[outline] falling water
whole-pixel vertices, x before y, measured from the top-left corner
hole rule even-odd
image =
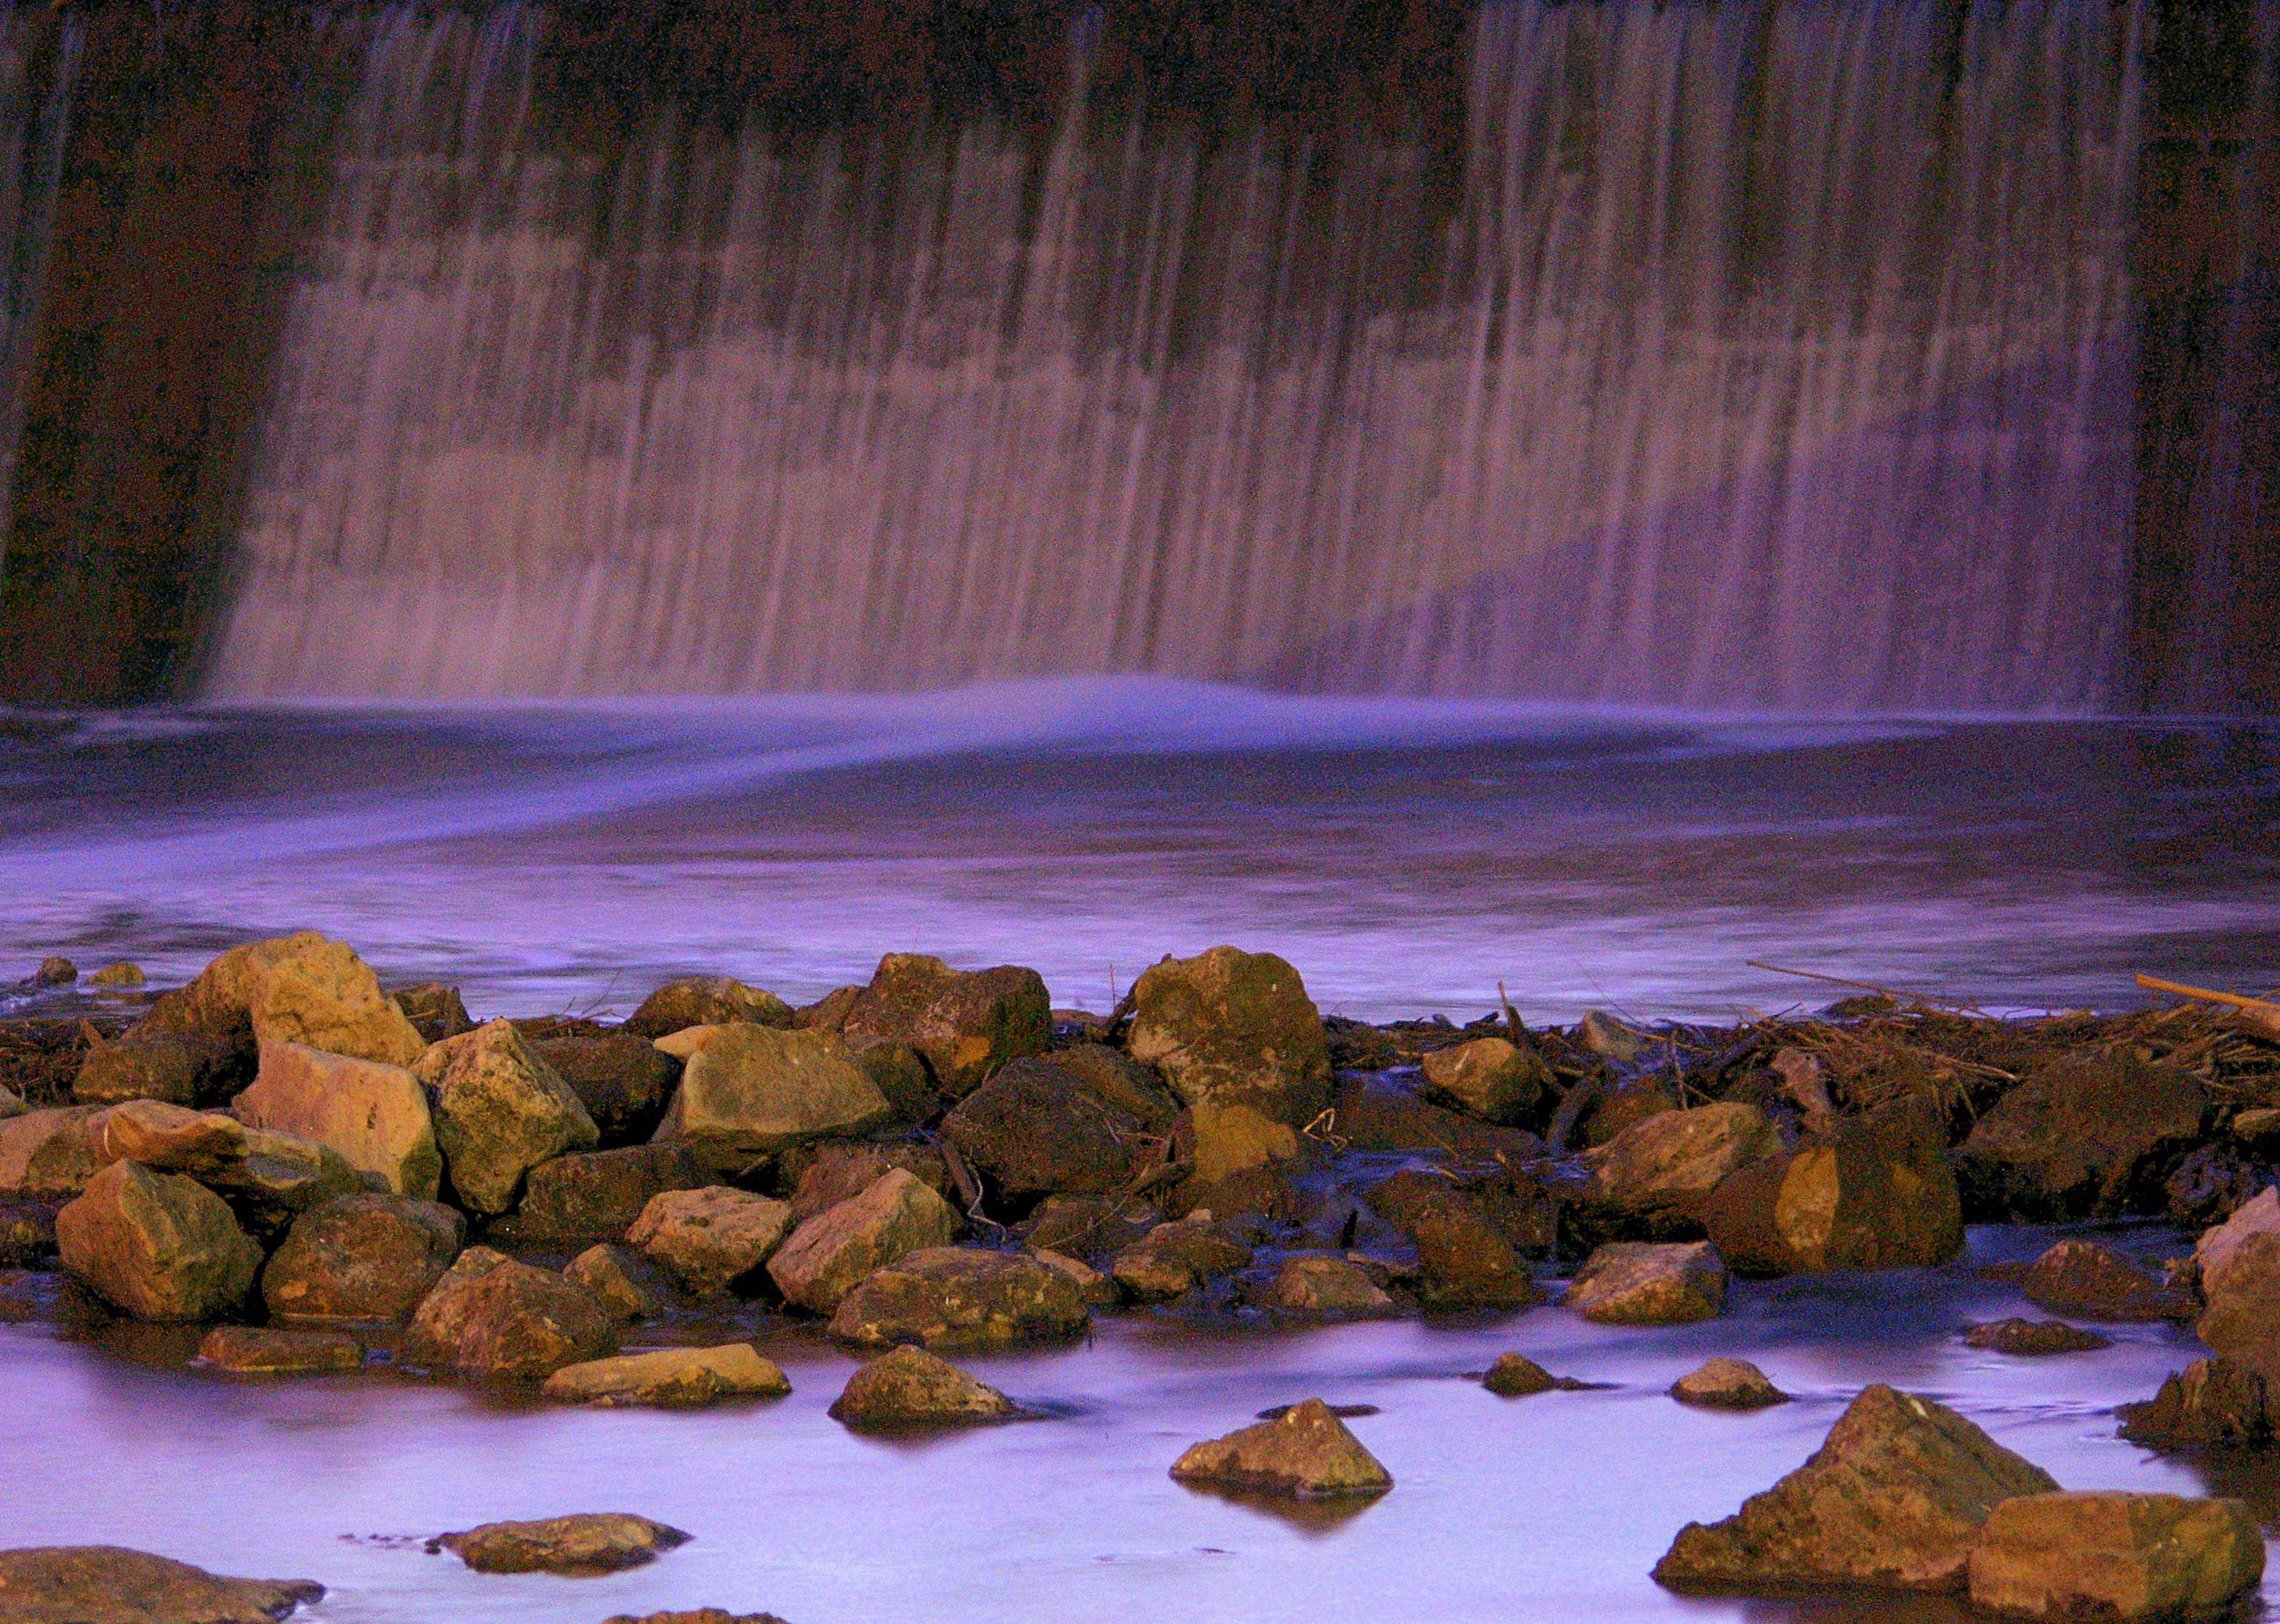
[[[84,36],[84,20],[67,16],[56,26],[53,62],[44,95],[35,88],[30,58],[33,28],[12,5],[0,5],[0,565],[4,565],[9,495],[12,490],[23,416],[24,393],[52,242],[53,211],[61,169],[70,99]]]
[[[693,129],[664,109],[612,170],[540,133],[529,110],[543,13],[387,13],[341,135],[330,215],[293,301],[210,695],[220,697],[909,689],[1009,674],[1142,671],[1291,687],[1816,710],[2094,708],[2111,701],[2126,621],[2132,318],[2126,255],[2139,99],[2135,9],[2014,0],[1954,6],[1839,0],[1660,5],[1499,0],[1472,26],[1461,173],[1437,173],[1423,144],[1359,127],[1332,143],[1267,127],[1229,139],[1087,96],[1082,23],[1065,117],[1043,138],[990,122],[821,137]]]

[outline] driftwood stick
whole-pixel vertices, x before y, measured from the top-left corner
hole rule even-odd
[[[2247,1016],[2266,1031],[2280,1036],[2280,1004],[2238,994],[2201,988],[2140,974],[2135,976],[2136,985],[2144,989],[2171,994],[2198,1002],[2213,1004],[2235,1010]]]

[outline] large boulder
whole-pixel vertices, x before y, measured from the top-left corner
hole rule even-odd
[[[2129,1441],[2153,1448],[2171,1449],[2212,1445],[2237,1447],[2266,1445],[2275,1434],[2275,1397],[2263,1374],[2221,1358],[2198,1359],[2166,1379],[2153,1399],[2119,1406],[2120,1435]]]
[[[963,1225],[959,1214],[941,1196],[905,1169],[889,1170],[860,1193],[806,1220],[776,1250],[766,1266],[785,1301],[820,1314],[834,1313],[843,1298],[874,1271],[912,1252],[950,1244]]]
[[[1826,1135],[1744,1167],[1728,1178],[1696,1209],[1729,1266],[1745,1274],[1777,1274],[1937,1266],[1954,1258],[1964,1243],[1960,1201],[1938,1119],[1927,1108],[1906,1100],[1876,1113],[1836,1120]]]
[[[1079,1073],[1046,1056],[1012,1059],[959,1103],[943,1121],[940,1131],[1001,1194],[1016,1201],[1055,1192],[1106,1194],[1121,1189],[1129,1179],[1136,1142],[1144,1130],[1138,1120],[1098,1096]]]
[[[412,1068],[414,1077],[433,1094],[435,1132],[452,1186],[463,1205],[476,1212],[495,1216],[511,1210],[530,1168],[567,1152],[592,1150],[598,1144],[597,1129],[575,1095],[524,1043],[512,1023],[502,1019],[430,1047]]]
[[[106,1162],[128,1159],[159,1171],[185,1174],[225,1197],[255,1233],[267,1239],[282,1230],[296,1213],[365,1189],[364,1178],[335,1151],[309,1139],[247,1126],[227,1113],[194,1111],[150,1100],[140,1100],[108,1110],[90,1126],[97,1153]]]
[[[2258,1586],[2266,1564],[2262,1535],[2249,1507],[2238,1499],[2208,1499],[2154,1493],[2102,1492],[2027,1494],[1999,1503],[1991,1512],[1968,1557],[1968,1593],[1974,1607],[2005,1617],[2068,1623],[2091,1618],[2122,1624],[2213,1618]]]
[[[1473,1195],[1436,1174],[1407,1170],[1373,1185],[1365,1197],[1373,1210],[1415,1243],[1419,1257],[1421,1295],[1429,1306],[1442,1309],[1524,1307],[1542,1301],[1542,1293],[1515,1248]]]
[[[2232,1266],[2246,1253],[2251,1241],[2261,1236],[2280,1242],[2280,1189],[2268,1188],[2235,1211],[2227,1220],[2204,1231],[2194,1250],[2195,1272],[2203,1296],[2213,1299],[2225,1291]]]
[[[1051,1039],[1050,996],[1036,971],[1009,965],[973,972],[955,971],[939,958],[916,954],[889,954],[882,959],[870,982],[848,1007],[841,1030],[851,1039],[891,1039],[909,1043],[925,1056],[944,1094],[961,1099],[1014,1058],[1044,1052]]]
[[[2211,1103],[2199,1082],[2180,1068],[2120,1058],[2084,1059],[2068,1056],[2038,1065],[1981,1117],[1959,1151],[1959,1167],[1967,1197],[1977,1212],[2042,1220],[2063,1220],[2124,1210],[2159,1166],[2163,1153],[2188,1146],[2200,1135]]]
[[[439,1191],[443,1164],[427,1091],[406,1066],[335,1055],[293,1043],[273,1043],[261,1049],[258,1075],[231,1104],[231,1114],[250,1127],[275,1130],[328,1146],[355,1169],[377,1175],[391,1192],[431,1200]]]
[[[382,992],[374,974],[350,948],[312,931],[234,948],[213,960],[189,986],[160,998],[128,1034],[135,1039],[160,1034],[189,1036],[247,1051],[260,1044],[291,1043],[351,1058],[408,1066],[427,1045],[400,1007]]]
[[[2202,1340],[2218,1354],[2274,1382],[2280,1382],[2280,1235],[2257,1233],[2246,1235],[2222,1254],[2213,1270],[2203,1274],[2206,1305],[2196,1327]]]
[[[1423,1056],[1421,1074],[1428,1094],[1438,1101],[1498,1125],[1515,1125],[1526,1119],[1554,1081],[1547,1062],[1531,1050],[1523,1050],[1505,1038],[1491,1036],[1474,1039]]]
[[[1159,1225],[1117,1253],[1108,1272],[1117,1285],[1130,1296],[1144,1302],[1173,1299],[1206,1282],[1211,1277],[1246,1267],[1252,1260],[1252,1249],[1224,1227],[1202,1215]]]
[[[437,1203],[388,1194],[363,1193],[327,1203],[299,1216],[262,1272],[263,1298],[271,1314],[281,1321],[320,1324],[397,1322],[410,1315],[459,1254],[465,1237],[466,1221],[457,1211]]]
[[[1305,1146],[1298,1133],[1287,1123],[1267,1115],[1250,1104],[1205,1100],[1187,1108],[1175,1122],[1172,1136],[1175,1157],[1189,1165],[1190,1175],[1166,1199],[1175,1211],[1206,1210],[1222,1217],[1251,1212],[1281,1220],[1295,1216],[1299,1204],[1292,1177],[1303,1168]]]
[[[262,1254],[220,1198],[189,1177],[152,1172],[131,1161],[108,1166],[56,1218],[58,1251],[64,1268],[109,1302],[143,1320],[191,1321],[213,1319],[237,1308],[250,1294]]]
[[[1239,1492],[1306,1499],[1380,1495],[1393,1486],[1390,1475],[1321,1399],[1310,1399],[1289,1407],[1279,1418],[1246,1427],[1223,1437],[1192,1445],[1170,1468],[1176,1481]]]
[[[862,1366],[851,1377],[828,1412],[851,1429],[874,1430],[974,1424],[1010,1419],[1017,1413],[1016,1406],[1002,1393],[920,1347],[899,1346]]]
[[[537,1383],[565,1366],[598,1358],[615,1350],[616,1320],[592,1295],[558,1274],[477,1246],[466,1251],[420,1303],[404,1342],[404,1355],[410,1362],[501,1382]]]
[[[89,1048],[73,1084],[73,1099],[82,1104],[114,1104],[135,1099],[153,1099],[186,1106],[197,1104],[208,1065],[199,1048],[179,1035],[156,1034],[133,1041],[99,1043]]]
[[[93,1140],[93,1126],[105,1107],[75,1106],[30,1111],[0,1120],[0,1197],[57,1200],[78,1194],[104,1165]]]
[[[2051,1246],[2028,1267],[2020,1282],[2022,1291],[2030,1301],[2053,1312],[2102,1320],[2146,1321],[2191,1317],[2191,1302],[2182,1289],[2111,1249],[2086,1240],[2070,1237]]]
[[[1189,959],[1167,958],[1143,973],[1133,989],[1135,1012],[1126,1047],[1134,1059],[1158,1066],[1183,1101],[1247,1104],[1278,1120],[1303,1126],[1329,1103],[1330,1072],[1324,1025],[1297,971],[1281,958],[1221,946]]]
[[[2049,1493],[2058,1487],[2045,1471],[1997,1444],[1977,1427],[1939,1404],[1879,1384],[1862,1390],[1807,1462],[1720,1523],[1686,1525],[1653,1571],[1656,1581],[1675,1589],[1750,1591],[1840,1586],[1907,1590],[1945,1590],[1961,1586],[1971,1549],[1993,1507],[2016,1496]]]
[[[523,1197],[513,1220],[518,1237],[525,1241],[621,1240],[655,1195],[705,1187],[711,1179],[684,1144],[656,1143],[561,1156],[530,1168]]]
[[[1781,1143],[1767,1116],[1752,1104],[1723,1103],[1656,1113],[1623,1129],[1605,1144],[1586,1154],[1596,1198],[1618,1211],[1642,1214],[1668,1209],[1692,1211],[1733,1173],[1779,1152]]]
[[[566,1366],[547,1377],[542,1391],[549,1398],[603,1407],[696,1408],[729,1398],[782,1397],[791,1390],[782,1369],[760,1355],[750,1343],[739,1342],[712,1347],[667,1349]]]
[[[430,1543],[430,1550],[449,1550],[474,1571],[490,1574],[542,1572],[569,1576],[585,1576],[618,1572],[652,1561],[657,1556],[689,1541],[688,1533],[643,1517],[619,1513],[586,1513],[536,1520],[493,1522],[468,1530],[441,1535]]]
[[[678,1060],[659,1050],[651,1037],[621,1028],[597,1033],[576,1032],[527,1041],[533,1053],[551,1068],[578,1098],[597,1127],[602,1145],[609,1148],[646,1140],[653,1134],[667,1106],[682,1069]]]
[[[913,1252],[875,1272],[843,1298],[828,1328],[836,1338],[861,1346],[882,1347],[910,1342],[931,1348],[991,1348],[1074,1336],[1087,1328],[1090,1315],[1077,1287],[1068,1277],[1029,1257],[947,1246]]]
[[[759,1269],[783,1240],[790,1224],[789,1204],[724,1186],[709,1186],[694,1189],[666,1192],[651,1198],[626,1235],[628,1242],[697,1294],[714,1294],[733,1290]]]
[[[1153,1069],[1129,1058],[1121,1051],[1096,1042],[1080,1042],[1052,1050],[1050,1058],[1055,1066],[1078,1078],[1082,1087],[1104,1104],[1136,1120],[1146,1132],[1159,1133],[1167,1129],[1181,1108],[1181,1103]]]
[[[833,1034],[739,1024],[700,1028],[660,1041],[686,1061],[682,1083],[656,1134],[658,1142],[684,1142],[703,1164],[719,1172],[734,1174],[789,1147],[820,1137],[859,1134],[888,1120],[891,1107],[842,1038]]]
[[[323,1586],[308,1581],[266,1581],[221,1577],[182,1563],[117,1546],[35,1547],[0,1551],[0,1618],[11,1624],[272,1624],[325,1594]]]
[[[1598,1247],[1577,1271],[1561,1303],[1597,1324],[1668,1325],[1714,1318],[1722,1312],[1729,1275],[1714,1247],[1706,1242],[1668,1244],[1620,1243]]]
[[[791,1026],[793,1012],[782,998],[766,990],[725,977],[684,977],[664,983],[649,995],[624,1025],[624,1032],[648,1041],[692,1028],[741,1023],[780,1028]]]

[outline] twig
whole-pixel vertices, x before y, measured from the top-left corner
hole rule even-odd
[[[1985,1012],[1976,1005],[1928,995],[1910,993],[1876,984],[1832,974],[1786,967],[1752,959],[1745,961],[1747,966],[1769,972],[1843,986],[1873,993],[1893,1000],[1897,1003],[1914,1003],[1948,1009],[1962,1013],[1987,1018]]]
[[[2280,1005],[2261,999],[2227,992],[2200,988],[2139,974],[2135,976],[2136,985],[2144,989],[2168,993],[2200,1002],[2211,1003],[2234,1009],[2254,1017],[2258,1023],[2280,1034]]]

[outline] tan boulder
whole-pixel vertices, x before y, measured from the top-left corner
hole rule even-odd
[[[1287,1409],[1279,1418],[1246,1427],[1221,1438],[1195,1444],[1171,1467],[1171,1475],[1179,1482],[1236,1491],[1306,1499],[1382,1494],[1393,1486],[1390,1475],[1321,1399],[1310,1399]]]
[[[713,1347],[676,1348],[605,1358],[563,1366],[547,1378],[542,1390],[548,1398],[605,1407],[642,1406],[675,1408],[702,1407],[729,1398],[782,1397],[791,1389],[782,1369],[759,1355],[751,1343],[740,1342]]]
[[[193,1111],[152,1100],[137,1100],[107,1110],[89,1126],[97,1153],[104,1161],[131,1160],[159,1171],[184,1174],[229,1199],[249,1226],[264,1237],[274,1236],[297,1212],[365,1189],[364,1179],[337,1152],[312,1140],[247,1126],[225,1112]]]
[[[1346,1258],[1327,1255],[1297,1255],[1283,1259],[1260,1300],[1261,1306],[1286,1315],[1329,1319],[1381,1318],[1398,1312],[1397,1304],[1365,1270]]]
[[[0,1615],[11,1624],[274,1624],[301,1605],[321,1599],[325,1587],[309,1581],[259,1581],[217,1576],[183,1563],[115,1546],[30,1547],[0,1551]]]
[[[1517,1125],[1537,1105],[1553,1079],[1543,1058],[1498,1036],[1475,1039],[1424,1055],[1421,1069],[1427,1093],[1437,1100],[1498,1125]]]
[[[1714,1248],[1706,1243],[1661,1244],[1619,1243],[1598,1247],[1578,1270],[1561,1302],[1597,1324],[1668,1325],[1714,1318],[1722,1312],[1729,1276]]]
[[[1747,1275],[1936,1266],[1958,1256],[1963,1244],[1962,1205],[1947,1156],[1944,1128],[1933,1112],[1910,1101],[1876,1113],[1836,1120],[1824,1136],[1755,1161],[1723,1181],[1695,1210],[1730,1267]]]
[[[1076,1287],[1066,1275],[1027,1256],[944,1246],[913,1252],[875,1272],[843,1299],[830,1323],[830,1334],[842,1341],[874,1347],[910,1342],[933,1347],[990,1348],[1075,1336],[1089,1325],[1089,1312]]]
[[[2194,1249],[2195,1271],[2204,1297],[2214,1297],[2225,1291],[2227,1272],[2252,1239],[2263,1235],[2280,1240],[2280,1189],[2268,1188],[2238,1209],[2224,1221],[2204,1231]]]
[[[1686,1525],[1653,1571],[1656,1581],[1675,1589],[1746,1591],[1839,1586],[1903,1590],[1945,1590],[1960,1587],[1973,1545],[1993,1508],[2015,1496],[2048,1493],[2057,1487],[2046,1472],[1993,1443],[1979,1428],[1941,1405],[1878,1384],[1859,1394],[1809,1460],[1720,1523]]]
[[[648,1519],[622,1513],[587,1513],[543,1520],[488,1523],[469,1530],[442,1535],[430,1542],[430,1550],[450,1550],[474,1571],[490,1574],[543,1572],[574,1577],[612,1573],[644,1564],[689,1541],[689,1534]]]
[[[603,1243],[588,1248],[565,1266],[564,1277],[593,1295],[618,1320],[630,1322],[656,1318],[667,1312],[675,1303],[675,1289],[662,1270],[645,1258],[620,1245]]]
[[[1683,1403],[1701,1407],[1737,1410],[1752,1410],[1788,1402],[1791,1397],[1778,1389],[1762,1370],[1750,1361],[1722,1357],[1712,1358],[1679,1378],[1669,1389],[1671,1396]]]
[[[502,1382],[536,1383],[565,1366],[595,1359],[615,1351],[615,1319],[589,1293],[552,1272],[512,1260],[484,1247],[468,1248],[420,1302],[404,1342],[404,1355],[411,1362]]]
[[[853,1374],[828,1412],[848,1427],[858,1430],[973,1424],[1010,1419],[1019,1412],[1004,1394],[921,1348],[901,1345],[867,1363]]]
[[[297,1044],[340,1056],[408,1066],[427,1045],[400,1007],[381,990],[377,978],[350,948],[312,931],[233,948],[212,962],[189,986],[160,999],[128,1035],[136,1037],[162,1033],[198,1036],[245,1049],[278,1043]]]
[[[148,979],[144,971],[132,961],[116,961],[99,967],[89,976],[89,981],[94,986],[109,989],[132,989],[144,986]]]
[[[2153,1399],[2118,1406],[2121,1437],[2155,1449],[2261,1446],[2269,1443],[2275,1430],[2276,1396],[2263,1374],[2221,1358],[2198,1359],[2166,1379]]]
[[[736,1173],[775,1152],[815,1138],[861,1133],[887,1120],[891,1110],[878,1088],[859,1066],[844,1040],[834,1034],[743,1024],[701,1028],[661,1040],[659,1047],[685,1058],[682,1084],[654,1136],[659,1143],[682,1142],[708,1168]]]
[[[272,1316],[285,1322],[322,1324],[397,1322],[410,1315],[458,1257],[465,1238],[465,1219],[448,1205],[412,1197],[366,1192],[328,1202],[299,1216],[261,1273],[263,1297]]]
[[[907,1170],[891,1169],[858,1195],[809,1220],[790,1235],[767,1262],[768,1274],[787,1302],[822,1315],[834,1312],[846,1295],[877,1269],[916,1251],[950,1244],[964,1224],[955,1209]]]
[[[257,1080],[231,1103],[231,1114],[250,1127],[274,1130],[327,1145],[358,1171],[377,1174],[393,1193],[432,1200],[438,1192],[443,1166],[427,1092],[407,1067],[350,1058],[288,1042],[264,1045]]]
[[[628,1243],[666,1269],[693,1292],[714,1293],[730,1290],[759,1268],[782,1241],[790,1227],[789,1204],[723,1186],[710,1186],[696,1189],[666,1192],[652,1197],[627,1235]]]
[[[238,1374],[273,1376],[344,1374],[362,1367],[363,1348],[356,1339],[343,1333],[220,1325],[208,1333],[200,1343],[197,1358],[207,1365]]]
[[[1691,1210],[1734,1173],[1779,1152],[1780,1139],[1761,1110],[1746,1104],[1724,1103],[1656,1113],[1623,1129],[1606,1144],[1586,1153],[1596,1197],[1622,1211],[1641,1213],[1667,1209]]]
[[[137,1099],[153,1099],[186,1106],[196,1104],[205,1070],[199,1051],[185,1039],[172,1035],[158,1034],[138,1040],[100,1043],[89,1048],[73,1083],[73,1099],[81,1104],[104,1104]]]
[[[1968,1556],[1968,1593],[1975,1607],[2008,1618],[2060,1621],[2094,1619],[2122,1624],[2213,1618],[2259,1586],[2266,1563],[2262,1535],[2248,1506],[2238,1499],[2205,1499],[2163,1493],[2030,1493],[1995,1505]]]
[[[92,1128],[105,1107],[75,1106],[30,1111],[0,1120],[0,1197],[55,1200],[78,1194],[104,1165],[95,1146]]]
[[[890,953],[882,958],[870,982],[848,1007],[841,1028],[849,1039],[890,1039],[909,1043],[925,1057],[943,1093],[953,1099],[963,1098],[1008,1060],[1044,1051],[1051,1040],[1050,999],[1044,983],[1034,970],[1007,965],[974,972],[958,972],[936,957]]]
[[[1158,1225],[1117,1254],[1107,1273],[1124,1291],[1141,1301],[1160,1301],[1178,1297],[1215,1276],[1249,1266],[1253,1255],[1252,1248],[1206,1214]]]
[[[104,1169],[57,1217],[57,1243],[63,1267],[104,1298],[139,1318],[152,1320],[204,1320],[233,1311],[246,1299],[261,1263],[261,1253],[220,1197],[187,1177],[154,1172],[123,1160]]]
[[[656,1039],[692,1028],[743,1023],[780,1028],[791,1026],[793,1012],[784,1001],[769,991],[725,977],[687,977],[667,981],[652,991],[624,1024],[624,1031],[644,1039]]]
[[[1189,960],[1167,958],[1144,971],[1133,989],[1135,1012],[1126,1046],[1131,1058],[1157,1066],[1185,1103],[1245,1104],[1286,1124],[1305,1125],[1329,1103],[1330,1072],[1324,1025],[1297,971],[1275,954],[1252,954],[1222,945]]]
[[[2274,1382],[2280,1382],[2280,1235],[2255,1231],[2237,1237],[2212,1260],[2216,1266],[2202,1277],[2206,1305],[2196,1326],[2201,1339],[2220,1356]],[[2163,1301],[2157,1293],[2150,1300]]]
[[[530,1168],[567,1152],[593,1150],[599,1143],[597,1129],[575,1095],[524,1043],[512,1021],[498,1020],[428,1048],[412,1069],[415,1079],[432,1092],[434,1129],[453,1189],[463,1205],[476,1212],[496,1216],[512,1208]]]

